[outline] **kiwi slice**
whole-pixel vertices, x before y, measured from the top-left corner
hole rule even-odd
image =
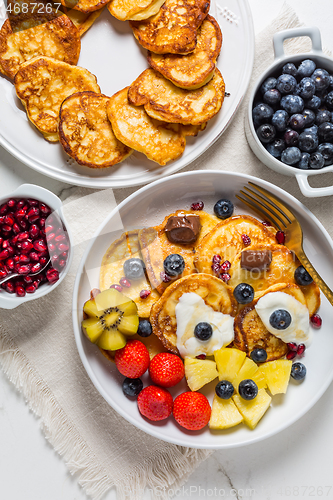
[[[135,302],[116,290],[117,289],[109,289],[100,293],[94,298],[87,301],[83,307],[83,311],[88,317],[82,321],[82,329],[84,334],[88,337],[91,342],[96,344],[101,348],[105,350],[116,350],[126,346],[126,335],[134,335],[137,331],[139,323],[139,319]]]

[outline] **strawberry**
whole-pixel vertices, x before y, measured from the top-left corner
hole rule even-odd
[[[163,387],[172,387],[181,381],[185,374],[184,370],[184,366],[182,361],[177,355],[169,353],[160,353],[155,355],[151,361],[149,368],[149,374],[153,383]]]
[[[206,397],[202,394],[198,392],[185,392],[176,397],[174,402],[173,415],[178,424],[189,430],[200,430],[208,424],[211,414],[211,407]]]
[[[173,403],[173,399],[170,393],[165,389],[155,386],[151,385],[142,390],[139,394],[137,399],[138,405],[139,410],[142,415],[150,420],[155,421],[166,419],[172,413]]]
[[[124,347],[116,351],[115,358],[115,362],[118,369],[120,373],[126,377],[133,378],[139,378],[145,373],[148,368],[150,360],[148,349],[146,347],[143,343],[137,340],[130,340]]]

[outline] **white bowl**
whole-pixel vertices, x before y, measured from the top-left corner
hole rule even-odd
[[[37,299],[49,293],[59,285],[65,277],[70,267],[72,259],[72,241],[71,234],[62,212],[62,202],[55,194],[48,190],[39,186],[30,184],[23,184],[14,191],[0,198],[0,205],[11,198],[29,198],[36,199],[48,205],[52,210],[58,214],[67,230],[68,234],[70,248],[66,265],[62,270],[58,281],[53,284],[42,284],[33,294],[27,294],[23,297],[19,297],[14,294],[10,294],[0,287],[0,308],[7,309],[12,309],[17,307],[21,304],[29,301]]]
[[[252,110],[255,99],[261,85],[269,76],[273,76],[281,72],[283,65],[287,62],[292,62],[298,65],[302,60],[310,58],[315,62],[317,66],[325,69],[333,74],[333,59],[325,55],[322,50],[321,36],[318,28],[314,27],[301,27],[287,30],[276,33],[273,37],[273,42],[275,58],[274,63],[268,67],[266,71],[260,76],[251,92],[249,102],[245,123],[245,130],[247,139],[252,150],[259,160],[267,166],[279,173],[296,177],[302,194],[307,197],[319,197],[333,195],[333,186],[318,188],[314,188],[309,185],[308,178],[310,176],[319,175],[333,171],[333,165],[328,166],[318,170],[301,170],[285,164],[271,155],[267,151],[260,141],[256,133],[252,118]],[[312,51],[305,53],[286,56],[284,52],[283,43],[286,39],[300,37],[303,36],[309,36],[312,42]]]
[[[273,435],[289,426],[307,412],[325,391],[333,377],[333,336],[331,330],[332,306],[323,295],[320,313],[323,318],[323,327],[314,333],[315,339],[304,358],[308,373],[302,385],[291,381],[286,395],[274,396],[271,408],[253,431],[243,425],[224,431],[210,431],[207,427],[197,432],[190,432],[178,426],[172,417],[160,422],[154,423],[142,417],[138,410],[136,401],[131,401],[122,393],[122,382],[124,378],[117,370],[115,364],[107,360],[101,353],[81,332],[82,310],[83,304],[89,297],[91,289],[99,286],[99,274],[102,257],[109,246],[123,231],[158,224],[169,214],[176,210],[189,208],[191,203],[200,199],[204,201],[207,212],[212,213],[214,204],[218,199],[229,198],[235,205],[235,214],[251,213],[235,196],[250,181],[255,182],[280,198],[294,213],[300,221],[304,234],[304,249],[309,259],[331,288],[333,284],[332,264],[333,260],[333,243],[325,229],[306,207],[295,198],[276,186],[251,176],[229,172],[208,170],[177,174],[150,184],[132,194],[107,216],[105,221],[92,238],[79,266],[73,292],[73,326],[78,350],[83,364],[93,384],[106,401],[121,415],[131,423],[147,433],[163,440],[183,446],[212,449],[237,447],[259,441]],[[215,381],[200,390],[212,401],[214,392]],[[184,383],[170,389],[173,397],[187,389]],[[146,373],[142,378],[145,386],[150,382]]]

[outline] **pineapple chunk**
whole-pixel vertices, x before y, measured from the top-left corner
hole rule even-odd
[[[258,390],[258,395],[252,400],[246,400],[242,398],[237,394],[233,396],[233,400],[237,407],[239,411],[242,415],[246,424],[252,429],[254,429],[262,417],[270,406],[271,398],[263,388]]]
[[[213,380],[218,377],[218,373],[216,367],[216,362],[209,360],[204,360],[189,358],[185,358],[185,376],[189,387],[192,391],[196,391]]]
[[[260,370],[264,374],[267,384],[268,388],[272,395],[282,393],[286,393],[290,377],[292,362],[291,360],[281,359],[268,362],[261,365]]]
[[[235,380],[238,373],[243,363],[246,356],[246,353],[237,349],[231,348],[222,348],[214,352],[214,356],[219,374],[219,380],[227,380],[231,382],[235,386]]]
[[[242,422],[243,422],[243,418],[241,414],[238,410],[232,399],[225,400],[215,395],[213,400],[212,407],[211,417],[209,423],[209,428],[213,430],[222,429],[226,429],[237,425]]]
[[[258,389],[266,387],[266,383],[265,378],[263,374],[259,369],[256,363],[252,360],[248,358],[245,358],[244,362],[235,378],[235,390],[239,391],[238,390],[239,383],[243,380],[250,379],[254,381],[258,387]]]

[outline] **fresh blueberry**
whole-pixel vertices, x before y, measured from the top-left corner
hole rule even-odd
[[[305,120],[305,124],[304,127],[311,127],[315,122],[315,118],[316,116],[314,111],[309,109],[304,109],[302,113]]]
[[[272,108],[267,104],[263,103],[260,103],[254,107],[253,110],[253,119],[255,126],[265,123],[269,122],[270,121],[272,117],[274,112]]]
[[[251,303],[254,297],[254,290],[252,286],[246,283],[239,283],[235,288],[233,292],[234,296],[238,303],[243,304]]]
[[[316,64],[312,60],[308,59],[307,60],[303,60],[299,66],[297,72],[297,76],[300,78],[308,77],[312,75],[316,68]]]
[[[282,94],[290,94],[294,92],[296,88],[297,84],[296,78],[289,74],[283,74],[278,77],[276,85],[276,89]]]
[[[281,152],[286,148],[286,145],[284,140],[280,138],[276,139],[272,142],[266,145],[266,149],[270,154],[276,158],[278,158],[281,156]]]
[[[311,154],[309,160],[309,165],[310,169],[319,169],[323,168],[325,164],[325,160],[321,153],[317,151]]]
[[[138,258],[133,258],[126,260],[123,265],[124,275],[125,273],[126,278],[131,279],[138,279],[144,276],[144,272],[145,268],[144,264],[142,260]]]
[[[273,115],[271,121],[272,125],[276,128],[277,131],[281,132],[285,130],[287,128],[289,117],[288,113],[284,110],[277,110]]]
[[[312,277],[310,275],[307,271],[303,266],[300,266],[296,268],[294,275],[295,280],[297,284],[301,286],[305,286],[311,284],[313,281]]]
[[[276,89],[270,89],[272,90],[268,90],[263,96],[263,101],[268,104],[272,106],[276,106],[279,102],[281,98],[281,96],[280,92]]]
[[[328,72],[324,69],[319,68],[315,70],[311,76],[315,84],[316,90],[316,91],[320,91],[320,92],[328,88],[330,83],[330,76]]]
[[[195,327],[194,332],[194,336],[199,340],[203,341],[207,341],[211,338],[213,334],[213,330],[211,325],[209,323],[205,322],[199,322]]]
[[[329,84],[329,88],[333,88],[333,75],[330,75],[329,79],[330,83]]]
[[[252,351],[250,355],[250,356],[252,360],[258,363],[265,362],[267,359],[267,352],[265,349],[261,348],[257,348],[253,350]]]
[[[284,150],[281,154],[281,161],[286,164],[289,165],[294,165],[300,161],[301,157],[301,152],[299,148],[292,146],[294,147],[289,147]]]
[[[316,150],[318,146],[318,137],[315,133],[305,132],[300,133],[298,146],[301,151],[306,152],[312,152]]]
[[[332,91],[328,93],[325,99],[325,103],[328,109],[332,111],[333,109],[333,91]]]
[[[300,96],[304,99],[310,99],[312,98],[314,94],[316,89],[314,81],[310,77],[306,77],[301,80],[299,84],[300,92]]]
[[[313,134],[318,135],[318,126],[316,125],[311,125],[313,126],[304,129],[304,132],[308,133],[312,133]]]
[[[268,77],[263,83],[260,88],[260,90],[262,93],[263,94],[269,90],[274,89],[276,86],[276,82],[277,82],[276,78],[272,77]]]
[[[140,378],[130,379],[132,378],[125,378],[123,382],[122,387],[123,393],[127,396],[132,397],[136,396],[140,393],[143,388],[143,383]]]
[[[306,374],[306,369],[305,365],[299,362],[295,363],[293,363],[291,369],[291,377],[295,379],[296,380],[302,380],[305,378]]]
[[[217,396],[223,399],[230,399],[234,393],[234,388],[231,382],[230,382],[226,380],[222,380],[216,385],[215,390]]]
[[[305,152],[303,152],[300,160],[296,166],[296,167],[300,169],[305,170],[309,169],[309,162],[310,154]]]
[[[140,320],[137,332],[138,335],[142,337],[149,337],[152,333],[152,327],[150,321],[146,319],[141,319],[143,320]]]
[[[182,256],[178,254],[169,254],[165,259],[163,265],[164,265],[164,269],[167,274],[172,277],[174,277],[178,276],[182,274],[185,268],[185,262]]]
[[[225,219],[230,217],[233,213],[234,209],[234,205],[233,204],[230,200],[226,199],[221,199],[216,202],[214,206],[214,212],[217,217],[221,219]]]
[[[323,143],[318,146],[318,151],[323,157],[325,162],[325,166],[327,166],[333,164],[333,144],[329,143]]]
[[[290,314],[287,310],[281,309],[277,309],[271,314],[269,319],[270,325],[274,328],[278,330],[283,330],[287,329],[290,325],[292,321],[292,318]]]
[[[303,114],[298,113],[292,115],[289,120],[289,125],[292,129],[297,130],[304,128],[305,124],[305,118],[303,115]]]
[[[299,135],[297,131],[290,129],[289,129],[285,132],[284,136],[284,140],[287,146],[297,146],[298,144],[299,139]]]
[[[331,113],[329,110],[325,109],[319,109],[316,116],[315,122],[318,126],[323,123],[326,122],[330,122],[332,117]]]
[[[325,122],[321,124],[320,124],[318,128],[318,135],[320,142],[332,142],[333,140],[333,123],[329,122]]]
[[[275,127],[273,125],[269,124],[263,124],[256,130],[258,137],[261,142],[265,144],[273,141],[275,137],[276,133]]]
[[[297,73],[297,69],[295,65],[293,63],[289,62],[285,64],[282,69],[282,74],[289,74],[295,77],[296,77]]]
[[[318,110],[322,103],[321,98],[316,95],[314,95],[311,99],[305,102],[306,109],[307,108],[313,110]]]
[[[284,110],[291,114],[300,113],[303,111],[304,107],[304,103],[303,99],[299,96],[291,95],[286,95],[281,98],[280,105]]]
[[[239,395],[244,399],[247,400],[252,400],[256,397],[258,393],[258,389],[257,385],[253,380],[249,379],[244,379],[246,380],[241,381],[238,388]]]

